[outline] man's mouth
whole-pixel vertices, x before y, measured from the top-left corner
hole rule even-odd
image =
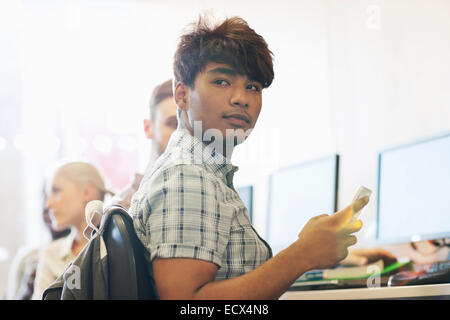
[[[250,124],[250,120],[248,116],[244,114],[240,113],[236,113],[232,114],[222,116],[224,117],[224,118],[229,120],[232,124],[239,126],[243,126],[247,124]]]
[[[54,220],[57,215],[57,212],[56,212],[53,210],[49,210],[49,216],[51,220],[53,218]]]

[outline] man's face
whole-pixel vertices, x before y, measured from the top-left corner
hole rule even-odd
[[[154,145],[157,148],[158,154],[162,154],[165,150],[167,146],[172,133],[176,130],[178,122],[177,119],[177,107],[173,98],[174,97],[168,97],[160,102],[156,107],[155,118],[151,120],[151,131],[152,129],[151,138],[153,139]]]
[[[223,137],[226,137],[227,129],[241,129],[245,132],[255,126],[258,117],[261,110],[262,102],[262,86],[259,82],[250,80],[246,75],[239,74],[230,65],[209,62],[202,71],[198,73],[195,79],[193,88],[189,88],[186,103],[189,129],[194,129],[194,121],[202,121],[202,132],[204,132],[209,129],[216,129],[220,131]]]

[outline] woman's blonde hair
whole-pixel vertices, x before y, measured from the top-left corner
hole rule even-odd
[[[98,170],[95,166],[87,162],[81,161],[72,161],[70,162],[66,162],[58,165],[54,171],[54,174],[59,173],[64,175],[71,180],[79,185],[83,185],[90,184],[99,191],[100,199],[98,199],[103,201],[106,194],[114,195],[115,194],[106,188],[104,180],[102,176]]]

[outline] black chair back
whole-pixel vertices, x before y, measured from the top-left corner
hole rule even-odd
[[[103,229],[103,236],[108,254],[109,284],[109,298],[115,300],[158,299],[155,286],[152,267],[145,258],[145,249],[140,241],[137,237],[134,230],[132,218],[125,209],[119,206],[111,206],[105,210],[104,214],[106,219]]]

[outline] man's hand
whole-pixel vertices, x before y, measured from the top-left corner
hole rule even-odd
[[[377,261],[381,259],[383,260],[385,267],[397,261],[396,257],[390,252],[386,250],[379,248],[374,248],[372,249],[355,249],[349,250],[348,256],[339,264],[344,265],[356,265],[360,266],[372,263]]]
[[[303,259],[307,259],[312,269],[323,269],[329,267],[334,266],[342,260],[348,255],[348,247],[357,243],[356,237],[351,234],[360,230],[362,226],[362,222],[358,220],[351,222],[350,221],[354,213],[362,209],[369,201],[368,196],[354,202],[344,209],[332,215],[322,215],[311,218],[302,230],[299,235],[298,241],[302,246],[306,248],[307,255]]]

